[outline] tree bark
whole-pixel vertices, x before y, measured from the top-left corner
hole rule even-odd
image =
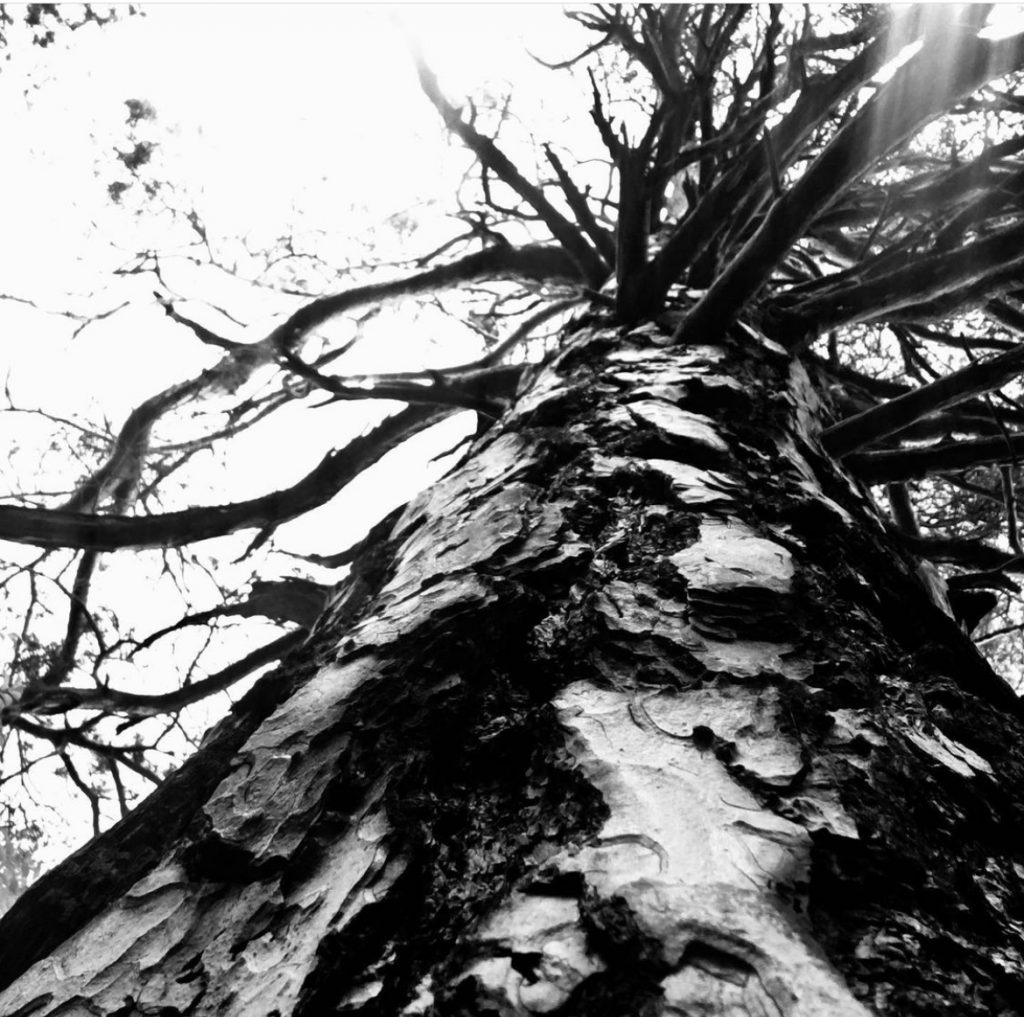
[[[991,1015],[1024,1010],[1022,736],[1018,702],[950,617],[940,582],[923,582],[916,563],[891,544],[871,500],[821,447],[822,406],[802,362],[740,324],[719,344],[672,347],[673,318],[620,333],[595,313],[574,323],[559,354],[523,378],[516,401],[460,466],[374,535],[295,659],[255,686],[188,764],[130,816],[29,889],[0,925],[0,1015],[55,1015],[588,1014]]]

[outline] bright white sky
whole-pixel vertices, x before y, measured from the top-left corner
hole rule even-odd
[[[416,38],[454,102],[485,84],[500,97],[514,81],[514,109],[523,110],[540,138],[571,145],[561,120],[579,102],[567,76],[538,69],[524,48],[552,61],[577,53],[587,41],[556,5],[306,6],[308,5],[151,5],[146,14],[100,30],[91,25],[47,50],[18,50],[0,70],[0,122],[4,122],[4,229],[0,241],[0,293],[31,299],[45,310],[105,311],[132,297],[138,304],[70,338],[73,322],[17,302],[0,301],[3,366],[16,404],[118,425],[138,402],[210,364],[217,356],[169,322],[151,296],[152,277],[110,279],[141,248],[170,249],[191,237],[156,217],[137,217],[110,202],[107,185],[127,176],[112,155],[127,148],[125,99],[146,99],[158,118],[139,133],[158,142],[153,173],[178,185],[201,214],[212,238],[248,237],[254,248],[292,232],[323,231],[322,249],[359,261],[367,253],[350,243],[379,235],[391,258],[420,256],[464,229],[444,214],[469,158],[444,136],[438,117],[419,90],[402,31]],[[297,409],[239,442],[224,467],[193,476],[191,504],[216,503],[261,494],[297,480],[331,448],[361,428],[362,405],[311,412]],[[409,496],[430,477],[423,459],[455,443],[468,424],[462,417],[409,460],[279,533],[279,545],[293,551],[335,552],[359,537],[381,513]],[[226,280],[212,283],[181,260],[166,260],[167,279],[190,302],[178,306],[236,339],[261,337],[295,301]],[[396,370],[463,361],[478,353],[473,341],[438,313],[403,328],[395,317],[382,318],[363,357],[346,365],[347,370]],[[38,450],[48,433],[39,419],[7,414],[0,417],[0,429],[19,448],[0,477],[7,490],[68,490],[82,471],[57,450],[48,456]],[[33,788],[69,820],[68,836],[45,853],[48,864],[89,836],[89,810],[79,795],[59,802],[62,784],[39,776]],[[112,555],[94,582],[94,599],[120,603],[127,617],[140,600],[122,603],[139,573],[131,555]],[[170,622],[184,613],[181,594],[167,575],[146,585],[145,609],[131,618],[145,629]],[[381,224],[410,210],[419,228],[404,242]],[[175,663],[166,661],[145,673],[149,691],[161,690]],[[212,605],[216,590],[199,579],[191,590],[194,610]],[[213,651],[203,663],[210,672],[252,647]],[[211,297],[245,324],[239,326],[202,309],[201,297]],[[225,543],[228,560],[245,548],[251,533]],[[50,622],[55,637],[64,623],[59,613]],[[235,571],[242,583],[250,568]]]

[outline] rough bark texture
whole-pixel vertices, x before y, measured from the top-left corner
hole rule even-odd
[[[263,681],[189,765],[132,818],[44,879],[0,924],[0,1014],[65,1015],[577,1014],[993,1015],[1024,1012],[1022,730],[1015,703],[908,561],[891,547],[871,502],[820,448],[820,408],[805,367],[743,325],[718,346],[670,347],[672,316],[619,334],[594,315],[577,322],[561,354],[523,380],[516,404],[478,443],[464,464],[381,528],[313,632],[304,660]]]

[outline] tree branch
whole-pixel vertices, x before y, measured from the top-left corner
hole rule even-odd
[[[1011,380],[1024,369],[1024,345],[986,361],[971,364],[933,382],[864,411],[829,428],[823,434],[822,443],[829,454],[841,458],[856,450],[894,433],[930,414],[999,388]]]
[[[683,273],[707,245],[714,242],[730,224],[748,221],[768,194],[766,152],[758,145],[749,154],[746,164],[734,172],[725,174],[675,228],[662,249],[654,258],[648,271],[652,296],[660,304],[671,285],[681,279]],[[773,131],[774,152],[781,168],[788,165],[802,144],[837,102],[868,80],[884,63],[887,50],[884,39],[874,41],[839,71],[802,88],[796,104]],[[768,103],[754,106],[751,124],[743,130],[745,135],[760,128],[768,109]],[[905,31],[909,26],[905,19],[899,23]],[[914,32],[907,32],[907,42]]]
[[[67,687],[43,691],[37,690],[20,702],[3,710],[3,719],[9,723],[21,713],[51,714],[61,713],[74,709],[88,709],[123,714],[135,719],[172,713],[225,690],[260,667],[277,660],[304,642],[308,634],[307,630],[301,629],[283,635],[206,678],[161,695],[145,695],[103,687],[91,688]]]
[[[994,574],[1003,571],[1024,572],[1024,558],[1001,550],[977,539],[955,537],[915,536],[893,529],[889,532],[913,554],[935,561],[947,562],[966,568],[988,571]]]
[[[956,61],[951,64],[948,34],[944,31],[929,32],[919,55],[903,66],[846,127],[842,128],[789,191],[774,202],[758,229],[676,330],[675,343],[694,343],[710,335],[718,335],[733,321],[754,294],[766,283],[783,256],[823,208],[882,156],[950,104],[978,87],[986,81],[1018,68],[1024,60],[1024,36],[993,42],[968,35],[981,26],[970,26],[966,29],[944,26],[961,38]]]
[[[598,224],[587,202],[585,195],[581,193],[557,156],[548,144],[544,144],[545,155],[555,172],[567,202],[575,217],[577,222],[590,238],[605,263],[606,270],[609,274],[615,262],[615,241],[613,236],[604,228]]]
[[[817,334],[842,324],[890,319],[900,311],[934,303],[949,313],[960,299],[981,300],[1018,276],[1024,268],[1024,223],[1003,230],[950,252],[915,257],[910,255],[911,263],[884,273],[873,272],[870,280],[834,287],[833,291],[798,301],[791,310],[785,310],[786,294],[767,305],[768,314],[778,307],[784,327],[794,327],[800,334]]]
[[[161,783],[160,778],[150,769],[133,758],[138,752],[138,746],[113,746],[98,742],[85,736],[78,730],[67,728],[52,728],[16,715],[8,715],[9,709],[4,711],[6,724],[49,741],[60,748],[70,744],[86,749],[105,759],[115,759],[156,785]]]
[[[31,509],[15,506],[0,506],[0,539],[43,547],[71,547],[104,550],[149,547],[175,547],[253,527],[261,528],[280,524],[330,500],[346,484],[402,442],[443,419],[452,411],[431,406],[409,406],[340,450],[332,451],[314,470],[292,487],[234,504],[196,508],[145,517],[103,516],[59,510]]]
[[[844,465],[859,478],[870,483],[884,483],[967,469],[972,467],[1012,461],[1014,457],[1024,454],[1024,435],[1014,435],[1007,439],[1001,436],[997,437],[948,442],[922,448],[874,451],[852,454],[844,458]]]
[[[547,283],[561,281],[586,284],[588,278],[580,272],[573,258],[560,248],[539,244],[517,247],[502,244],[491,246],[450,263],[392,281],[365,285],[313,300],[299,308],[265,340],[274,351],[282,349],[293,351],[310,331],[337,315],[371,303],[428,292],[475,279],[509,277]]]
[[[447,406],[474,410],[495,418],[508,407],[515,392],[523,365],[473,366],[467,369],[441,370],[341,377],[324,375],[292,353],[282,350],[282,362],[296,374],[333,395],[329,402],[341,400],[360,400],[370,398],[393,399],[407,402]]]
[[[463,120],[461,112],[443,96],[435,76],[419,53],[414,53],[421,88],[444,120],[446,126],[477,156],[483,166],[491,171],[534,209],[557,240],[577,265],[580,274],[592,288],[599,286],[607,276],[608,271],[601,257],[587,242],[579,228],[554,208],[538,186],[528,181],[492,140],[482,135],[470,124]]]

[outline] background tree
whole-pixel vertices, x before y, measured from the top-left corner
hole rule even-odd
[[[988,10],[767,7],[593,7],[570,15],[592,38],[581,54],[556,68],[583,79],[603,161],[541,143],[529,170],[505,103],[455,105],[419,56],[421,90],[475,161],[460,198],[465,231],[400,274],[305,300],[257,341],[225,337],[161,290],[166,315],[219,353],[214,364],[137,405],[84,478],[54,506],[0,506],[0,537],[36,548],[75,550],[63,638],[47,644],[24,631],[6,691],[5,723],[51,744],[84,795],[99,796],[68,747],[101,759],[120,796],[123,767],[158,780],[141,745],[97,737],[102,728],[178,711],[291,651],[141,806],[26,892],[0,926],[4,1003],[12,1012],[55,1013],[73,1005],[125,1012],[475,1012],[776,1010],[789,1013],[1019,1013],[1019,702],[967,637],[998,605],[997,641],[1016,629],[1019,341],[1021,36],[993,31]],[[138,646],[110,639],[88,596],[101,555],[132,548],[174,548],[248,529],[253,553],[283,524],[325,501],[398,446],[460,410],[478,421],[460,465],[423,496],[383,518],[356,547],[306,558],[315,566],[351,569],[334,590],[310,574],[262,579],[225,605],[189,615],[183,625],[258,614],[295,627],[226,669],[158,696],[112,684],[103,668]],[[287,489],[212,507],[138,511],[194,453],[312,395],[334,404],[377,397],[407,403]],[[399,372],[334,373],[356,344],[324,334],[333,321],[456,286],[478,301],[459,309],[482,333],[482,354],[472,361]],[[145,175],[153,143],[139,136],[118,156],[132,179],[109,193],[123,201],[136,182],[190,230],[208,265],[219,255],[195,209],[177,209]],[[160,443],[160,427],[217,399],[224,422],[197,438]],[[161,259],[148,252],[125,271],[161,277]],[[150,110],[133,99],[128,127],[143,127]]]

